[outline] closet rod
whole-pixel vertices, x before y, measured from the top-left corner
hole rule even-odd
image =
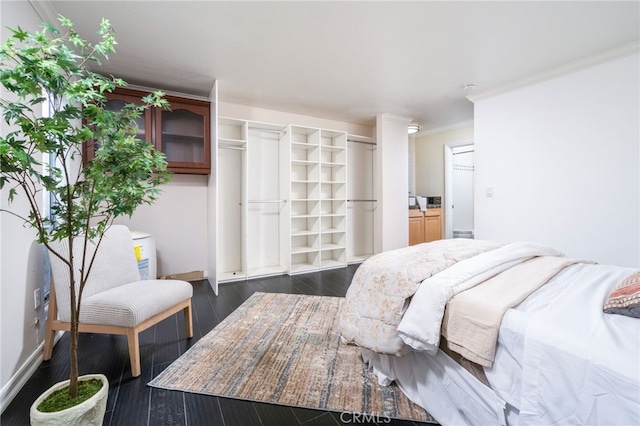
[[[377,202],[377,200],[373,199],[348,199],[347,202]]]
[[[276,133],[281,134],[286,133],[286,130],[280,130],[264,128],[256,127],[251,127],[250,125],[249,130],[253,130],[267,132]]]
[[[347,139],[347,142],[359,143],[363,144],[372,145],[377,145],[377,143],[375,142],[368,142],[357,140]]]
[[[285,203],[288,201],[285,199],[283,200],[248,200],[248,203]]]
[[[218,147],[219,149],[223,149],[240,150],[244,151],[247,149],[244,147],[226,146],[219,145]]]

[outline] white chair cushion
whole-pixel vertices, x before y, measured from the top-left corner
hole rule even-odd
[[[174,280],[145,280],[137,281],[100,292],[84,299],[81,306],[80,323],[134,327],[149,318],[183,301],[192,297],[193,293],[192,285],[186,281]]]
[[[112,225],[106,232],[102,241],[94,262],[89,279],[84,289],[82,305],[92,296],[119,286],[138,281],[140,277],[134,251],[134,244],[129,229],[123,225]],[[68,266],[55,255],[49,254],[54,282],[59,318],[66,322],[70,322],[70,302],[69,287],[70,277]],[[75,266],[78,270],[82,263],[82,252],[85,241],[83,237],[76,237],[73,244]],[[66,258],[69,258],[69,249],[66,239],[50,243],[52,247]],[[88,250],[90,254],[96,251],[94,242],[88,242]],[[76,269],[76,292],[79,284],[80,273]]]

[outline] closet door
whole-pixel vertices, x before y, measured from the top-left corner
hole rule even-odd
[[[246,204],[247,180],[246,175],[247,125],[246,121],[222,118],[218,118],[217,159],[217,182],[217,243],[216,274],[218,282],[232,281],[246,279],[247,275],[246,262]]]
[[[376,145],[373,139],[359,136],[349,135],[347,146],[348,153],[347,180],[347,221],[348,225],[347,240],[347,258],[349,263],[359,263],[374,254],[374,226],[375,210],[377,206],[376,194],[374,184],[376,156]]]
[[[282,220],[281,216],[286,213],[285,209],[287,200],[285,194],[281,194],[280,173],[280,151],[281,139],[285,136],[284,127],[257,123],[249,123],[249,133],[247,151],[247,223],[246,260],[248,277],[254,277],[286,273],[286,261],[282,256],[283,252],[281,246]]]

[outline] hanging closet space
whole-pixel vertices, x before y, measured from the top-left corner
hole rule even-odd
[[[347,143],[348,158],[347,173],[347,221],[349,225],[349,231],[347,235],[347,257],[348,263],[360,263],[374,254],[375,211],[377,206],[374,183],[377,143],[371,138],[361,136],[349,135]]]
[[[281,196],[279,164],[281,141],[285,133],[281,126],[263,125],[242,120],[218,118],[217,171],[217,237],[216,276],[219,283],[269,275],[286,273],[286,262],[281,240],[284,210],[286,203],[286,197]]]

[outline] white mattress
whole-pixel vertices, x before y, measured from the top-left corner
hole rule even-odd
[[[415,352],[402,358],[385,356],[363,351],[363,357],[370,362],[381,381],[395,380],[408,397],[426,409],[442,424],[605,424],[640,424],[640,319],[602,313],[602,305],[609,292],[636,269],[599,265],[578,264],[567,268],[515,308],[508,311],[501,324],[495,361],[492,368],[484,369],[492,389],[486,387],[440,350],[436,356]]]

